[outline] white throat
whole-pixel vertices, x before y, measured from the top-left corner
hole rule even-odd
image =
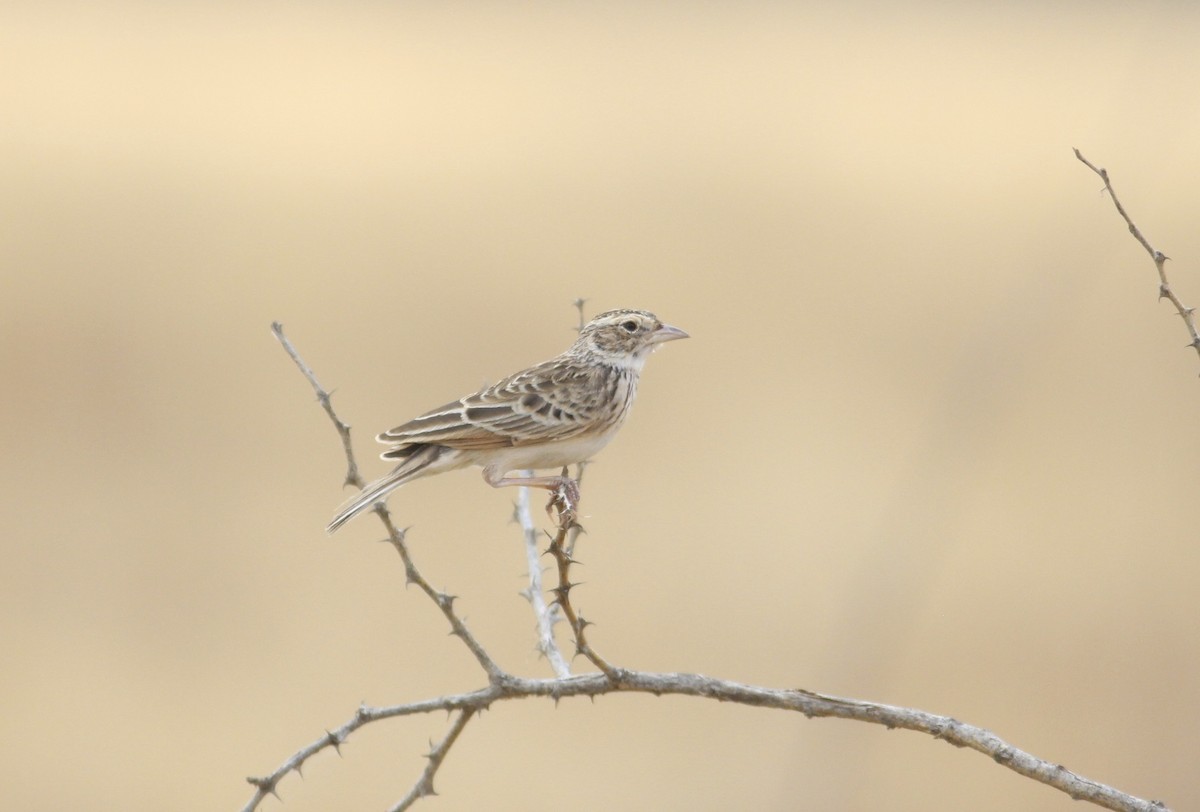
[[[636,373],[640,373],[646,362],[647,357],[653,350],[653,348],[646,348],[631,355],[627,355],[616,358],[609,361],[610,365],[617,368],[630,370]]]

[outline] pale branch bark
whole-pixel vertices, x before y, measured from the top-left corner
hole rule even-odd
[[[1194,316],[1195,308],[1185,306],[1175,293],[1164,269],[1169,257],[1162,252],[1154,248],[1131,218],[1117,196],[1110,180],[1107,170],[1092,163],[1076,148],[1074,152],[1077,159],[1099,176],[1104,184],[1104,189],[1112,201],[1117,212],[1125,222],[1131,234],[1146,251],[1154,262],[1160,283],[1159,290],[1159,298],[1169,300],[1184,323],[1192,340],[1186,345],[1193,348],[1200,357],[1200,337]]]
[[[274,321],[271,326],[272,332],[315,391],[318,401],[333,423],[342,443],[348,465],[347,473],[344,481],[344,485],[353,485],[361,489],[364,483],[359,473],[355,456],[353,452],[349,425],[340,420],[332,408],[330,393],[321,386],[312,370],[301,358],[288,338],[284,335],[282,324]]]
[[[407,584],[416,584],[437,605],[450,624],[453,633],[461,639],[491,679],[495,679],[505,673],[491,658],[453,610],[454,596],[435,589],[421,574],[415,565],[405,543],[405,530],[397,529],[384,502],[374,505],[374,512],[380,517],[388,534],[386,541],[396,549],[405,568]],[[338,417],[332,407],[330,394],[320,386],[313,372],[302,360],[284,334],[282,325],[277,322],[272,325],[272,330],[302,373],[317,392],[318,399],[341,436],[350,471],[347,482],[361,488],[364,483],[359,474],[349,437],[349,426]]]
[[[549,662],[556,676],[563,678],[571,676],[570,668],[555,640],[554,627],[559,615],[557,604],[548,604],[545,599],[542,583],[541,553],[538,546],[540,533],[533,521],[530,509],[530,489],[523,486],[518,489],[518,497],[514,507],[514,519],[522,529],[528,569],[528,588],[521,593],[530,603],[534,611],[538,638],[537,649]]]
[[[540,698],[563,699],[621,693],[692,696],[746,705],[799,712],[810,718],[844,718],[883,726],[921,732],[959,747],[972,749],[1020,774],[1060,790],[1075,799],[1089,801],[1101,807],[1124,812],[1167,812],[1164,803],[1137,798],[1079,775],[1060,764],[1049,762],[1019,749],[987,730],[949,717],[918,710],[827,695],[801,689],[773,689],[688,673],[660,673],[623,670],[619,683],[598,672],[561,679],[529,679],[507,674],[502,681],[471,692],[392,706],[377,707],[361,706],[349,721],[304,748],[284,765],[302,764],[310,755],[343,742],[356,730],[371,721],[443,711],[482,711],[499,701]]]
[[[588,645],[585,633],[587,623],[571,606],[569,569],[573,560],[568,549],[579,529],[571,506],[563,504],[564,494],[556,494],[550,504],[559,508],[557,526],[549,551],[558,564],[557,604],[570,623],[579,650],[603,672],[541,680],[518,677],[499,668],[453,610],[453,598],[432,588],[418,571],[405,545],[403,532],[396,529],[384,504],[375,509],[388,530],[389,540],[401,556],[409,583],[416,583],[439,608],[487,675],[487,685],[474,691],[379,708],[362,704],[350,720],[297,751],[267,776],[247,778],[256,791],[242,812],[254,812],[268,794],[276,794],[280,779],[295,771],[298,775],[309,758],[326,749],[340,750],[340,745],[365,724],[387,719],[442,711],[458,713],[443,739],[431,749],[425,769],[406,795],[392,809],[402,810],[433,791],[433,777],[472,717],[499,701],[532,698],[561,699],[619,693],[691,696],[803,713],[808,718],[833,717],[916,731],[982,753],[1008,769],[1100,807],[1121,812],[1167,812],[1163,802],[1141,799],[1074,773],[1062,765],[1044,760],[1017,748],[987,730],[954,719],[914,709],[827,695],[802,689],[775,689],[738,683],[697,674],[643,672],[613,667]],[[283,335],[281,325],[274,324],[273,331],[312,386],[338,430],[353,473],[357,480],[348,428],[334,413],[328,395]]]
[[[581,332],[586,323],[584,307],[587,300],[584,298],[578,298],[573,302],[573,306],[577,309],[578,315],[578,323],[576,329],[577,332]]]
[[[441,741],[427,755],[427,764],[421,776],[408,794],[389,810],[389,812],[402,812],[410,807],[418,800],[424,797],[437,794],[433,786],[433,778],[443,761],[447,753],[477,711],[470,708],[463,708],[454,723]]]

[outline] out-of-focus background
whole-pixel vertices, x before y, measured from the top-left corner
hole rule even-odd
[[[1109,168],[1126,205],[1161,250],[1184,301],[1198,304],[1200,11],[1190,3],[934,4],[360,4],[7,4],[0,20],[0,370],[3,374],[0,793],[10,809],[234,810],[250,797],[247,783],[367,703],[399,703],[483,685],[483,675],[403,572],[370,516],[328,539],[322,528],[342,498],[343,457],[334,431],[267,328],[278,319],[334,396],[370,476],[385,471],[370,439],[376,432],[566,347],[580,295],[589,310],[644,307],[693,333],[652,358],[634,417],[585,477],[580,603],[602,653],[627,668],[689,671],[920,707],[990,728],[1015,745],[1126,791],[1186,808],[1200,804],[1197,501],[1200,367],[1143,254],[1071,147]],[[1068,797],[921,735],[694,700],[613,695],[594,702],[500,704],[470,727],[438,776],[436,810],[614,809],[1077,810]],[[408,486],[390,501],[428,578],[455,593],[472,629],[507,669],[540,676],[511,499],[466,470]],[[283,782],[265,810],[383,809],[406,793],[447,721],[441,715],[373,725]]]

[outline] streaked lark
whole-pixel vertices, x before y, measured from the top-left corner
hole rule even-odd
[[[559,356],[510,376],[493,385],[431,411],[377,436],[377,441],[391,446],[380,457],[399,463],[391,473],[367,485],[337,513],[326,529],[331,533],[408,481],[463,467],[482,466],[484,480],[494,487],[525,485],[554,491],[565,487],[569,500],[578,498],[577,484],[565,476],[509,476],[515,470],[558,468],[587,460],[611,441],[629,414],[636,395],[640,373],[648,356],[663,342],[689,337],[685,331],[662,323],[652,312],[624,309],[600,313],[583,328],[574,344]]]

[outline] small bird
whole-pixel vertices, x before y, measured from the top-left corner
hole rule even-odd
[[[601,313],[584,326],[574,344],[559,356],[514,374],[489,387],[438,408],[377,436],[379,442],[392,446],[381,454],[382,459],[400,462],[391,473],[371,483],[344,505],[326,528],[330,534],[410,480],[474,465],[483,467],[483,477],[492,487],[527,486],[555,491],[561,487],[577,499],[577,484],[565,476],[508,476],[508,472],[561,467],[586,460],[603,448],[615,435],[627,417],[635,399],[640,373],[648,356],[663,342],[689,337],[685,331],[661,322],[654,314],[641,310],[621,309]]]

